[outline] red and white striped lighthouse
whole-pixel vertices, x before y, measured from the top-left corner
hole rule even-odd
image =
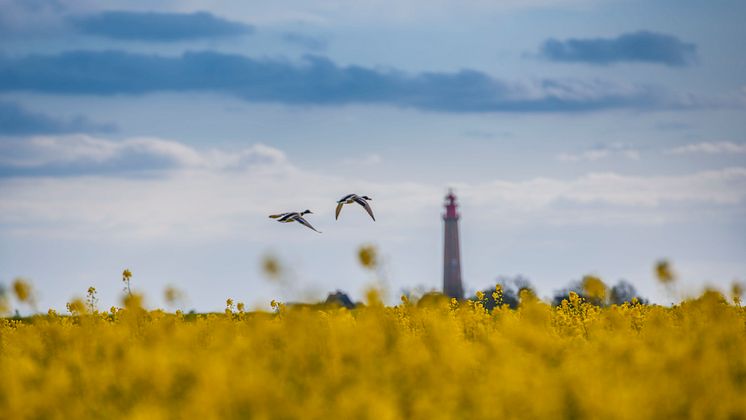
[[[445,214],[443,215],[444,225],[444,259],[443,282],[443,291],[444,295],[454,298],[463,299],[463,290],[461,274],[459,235],[458,225],[459,215],[456,210],[456,197],[450,189],[448,194],[445,198]]]

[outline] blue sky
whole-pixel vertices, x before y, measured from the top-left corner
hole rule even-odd
[[[0,0],[0,281],[6,284],[18,275],[30,278],[39,292],[39,306],[58,308],[93,285],[100,291],[102,307],[117,303],[121,294],[120,273],[127,266],[134,272],[133,284],[153,307],[163,306],[162,291],[169,284],[186,292],[183,309],[219,310],[228,296],[264,308],[270,300],[313,299],[340,288],[358,299],[375,278],[356,265],[355,249],[363,243],[375,243],[383,254],[385,283],[392,303],[403,288],[437,289],[441,286],[442,229],[440,216],[443,194],[452,186],[460,198],[465,290],[489,287],[498,276],[526,275],[544,297],[591,272],[612,283],[625,278],[652,300],[666,303],[710,285],[725,288],[735,279],[746,280],[746,64],[743,2],[575,0],[459,1],[264,2]],[[334,201],[350,191],[372,196],[377,223],[351,208],[335,223]],[[673,294],[656,286],[651,267],[659,258],[670,258],[682,281]],[[307,208],[315,211],[309,220],[324,234],[269,221],[266,214]],[[278,257],[290,273],[280,285],[263,278],[258,267],[266,254]]]

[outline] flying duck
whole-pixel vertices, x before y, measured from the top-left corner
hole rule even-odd
[[[305,210],[302,212],[290,212],[277,214],[268,216],[270,218],[275,219],[279,222],[284,223],[297,222],[319,233],[322,233],[315,229],[308,221],[303,218],[303,215],[308,214],[314,214],[309,210]]]
[[[375,218],[372,211],[372,210],[366,200],[372,200],[372,198],[365,196],[359,196],[356,194],[348,194],[337,201],[336,213],[335,214],[335,219],[338,219],[339,215],[344,204],[349,204],[356,203],[360,205],[364,208],[375,222]]]

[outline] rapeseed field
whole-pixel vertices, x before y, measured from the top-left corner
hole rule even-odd
[[[746,311],[739,302],[713,291],[668,307],[631,302],[607,306],[594,305],[574,293],[555,308],[524,292],[517,310],[504,305],[487,312],[481,292],[475,300],[457,301],[430,294],[415,302],[404,297],[398,306],[383,306],[374,290],[369,293],[366,304],[351,310],[336,306],[288,306],[273,301],[274,312],[246,312],[244,306],[229,300],[224,313],[189,314],[142,310],[137,295],[131,294],[123,308],[97,311],[94,288],[86,301],[71,302],[67,316],[51,312],[24,319],[0,318],[0,419],[87,418],[166,418],[367,418],[372,419],[423,418],[678,418],[733,419],[746,418]],[[501,300],[499,287],[493,298]]]

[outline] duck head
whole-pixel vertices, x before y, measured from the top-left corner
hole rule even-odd
[[[369,201],[373,199],[367,196],[363,196],[360,198],[366,199],[364,200],[369,200]]]
[[[301,211],[301,215],[309,214],[313,214],[313,212],[307,209],[305,210],[302,212]]]

